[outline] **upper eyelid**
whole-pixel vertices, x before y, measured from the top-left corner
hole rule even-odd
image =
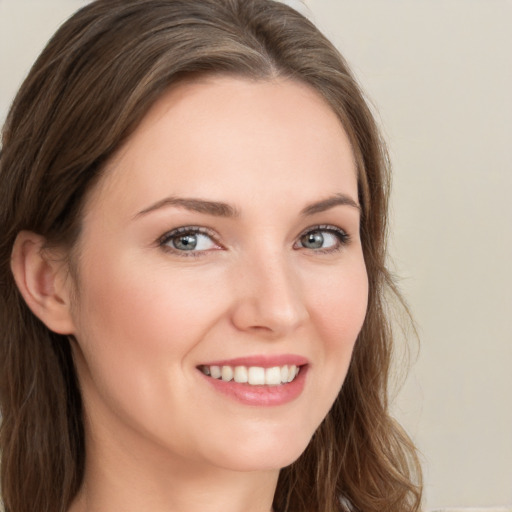
[[[346,236],[350,236],[347,230],[338,226],[330,224],[324,224],[320,225],[312,226],[303,230],[299,236],[299,238],[308,233],[316,231],[332,231],[336,232],[341,233]]]
[[[171,238],[180,234],[190,233],[194,233],[203,234],[209,236],[217,243],[219,238],[216,232],[210,228],[203,226],[180,226],[182,227],[175,228],[168,231],[158,238],[158,242],[162,243]]]

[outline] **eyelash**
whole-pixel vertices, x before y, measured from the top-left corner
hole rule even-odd
[[[205,256],[208,250],[197,251],[193,250],[187,251],[179,250],[168,245],[171,240],[181,235],[195,235],[200,234],[208,236],[215,245],[222,247],[220,243],[217,241],[215,232],[207,228],[198,226],[184,226],[173,230],[165,234],[158,239],[158,245],[164,250],[183,257],[200,257]],[[350,235],[340,228],[332,225],[317,225],[309,228],[301,233],[298,237],[298,242],[307,235],[318,232],[327,232],[333,235],[337,238],[338,242],[334,248],[316,249],[310,249],[302,246],[296,247],[294,243],[294,249],[299,249],[303,248],[316,253],[322,254],[326,254],[338,252],[345,246],[349,244],[351,240]]]

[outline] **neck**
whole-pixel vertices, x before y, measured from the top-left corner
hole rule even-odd
[[[82,487],[68,512],[110,512],[114,510],[123,510],[123,512],[139,512],[145,510],[156,512],[254,512],[271,512],[273,499],[279,474],[279,470],[253,471],[234,471],[194,461],[179,460],[175,457],[170,460],[162,455],[162,450],[148,445],[138,446],[131,443],[127,446],[120,438],[118,442],[100,443],[96,437],[96,443],[89,442],[86,457],[86,468]]]
[[[165,488],[159,486],[145,478],[137,480],[136,484],[112,480],[99,482],[90,480],[86,481],[69,512],[110,512],[114,510],[123,510],[123,512],[139,512],[144,509],[154,512],[219,512],[271,512],[273,495],[276,480],[273,476],[251,475],[215,475],[186,480],[174,474],[169,476]]]

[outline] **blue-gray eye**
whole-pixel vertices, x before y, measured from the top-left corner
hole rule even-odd
[[[299,240],[300,247],[314,250],[319,249],[334,249],[346,242],[348,237],[342,230],[331,228],[333,229],[316,229],[308,232],[302,235]]]
[[[178,251],[206,251],[217,247],[217,246],[210,236],[204,233],[192,231],[188,231],[184,232],[171,234],[165,238],[162,245],[166,245]]]
[[[197,235],[188,234],[190,235],[181,235],[177,237],[171,239],[172,246],[176,249],[188,251],[187,250],[195,250],[198,242]]]
[[[324,243],[324,237],[321,231],[315,231],[306,234],[302,236],[300,241],[302,246],[307,248],[314,249],[322,248]]]

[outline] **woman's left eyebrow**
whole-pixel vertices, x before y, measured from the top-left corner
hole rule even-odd
[[[308,205],[301,211],[301,215],[308,216],[323,212],[336,206],[344,205],[352,207],[356,209],[361,213],[361,208],[359,204],[353,199],[349,196],[342,193],[338,193],[334,195],[323,200],[312,203]]]

